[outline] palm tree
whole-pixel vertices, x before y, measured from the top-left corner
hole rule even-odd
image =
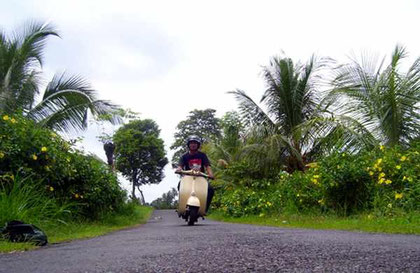
[[[51,25],[33,22],[26,25],[22,34],[16,34],[9,40],[4,33],[0,33],[0,111],[11,113],[21,111],[27,116],[43,126],[62,131],[70,129],[86,129],[89,113],[96,117],[107,117],[113,124],[120,121],[116,106],[107,101],[98,100],[95,92],[84,79],[79,76],[56,75],[47,86],[38,104],[40,92],[41,76],[43,61],[43,52],[48,36],[59,36]]]
[[[303,170],[313,147],[316,136],[311,130],[302,130],[301,126],[308,121],[321,116],[322,112],[319,106],[320,98],[317,91],[317,85],[321,75],[317,72],[327,63],[323,61],[316,61],[315,57],[311,58],[307,64],[294,64],[290,58],[273,57],[269,66],[263,68],[263,74],[267,87],[261,101],[266,107],[266,112],[242,90],[230,91],[240,102],[240,111],[249,130],[247,137],[248,145],[246,150],[252,155],[257,157],[255,161],[267,166],[283,164],[287,166],[287,171]]]
[[[379,63],[374,59],[364,56],[360,62],[355,59],[349,64],[344,65],[335,70],[336,74],[333,83],[334,88],[328,98],[335,102],[336,108],[339,113],[355,120],[379,143],[391,146],[398,144],[407,145],[414,139],[419,138],[420,130],[420,113],[419,109],[420,95],[420,58],[417,58],[405,74],[399,72],[399,66],[401,62],[407,55],[405,48],[397,45],[392,54],[390,64],[384,68],[384,60]]]

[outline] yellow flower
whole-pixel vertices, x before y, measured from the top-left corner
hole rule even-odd
[[[42,152],[46,152],[47,151],[47,147],[43,146],[41,149]]]
[[[400,159],[402,161],[404,161],[408,158],[406,156],[402,156]]]
[[[380,178],[378,181],[379,184],[383,184],[385,182],[385,178]]]
[[[55,190],[54,189],[51,185],[49,188],[49,189],[51,192]]]
[[[52,132],[50,135],[51,135],[51,137],[55,138],[57,135],[56,134]]]
[[[311,180],[315,185],[319,184],[318,180],[315,178],[311,179]]]
[[[367,217],[369,220],[373,218],[373,217],[370,213]]]
[[[299,193],[295,196],[299,197],[301,195]]]
[[[407,180],[407,177],[405,176],[403,176],[403,181]]]
[[[388,208],[392,208],[392,204],[390,202],[387,206]]]
[[[379,178],[385,177],[385,173],[381,172],[383,173],[380,173]]]
[[[395,193],[395,199],[400,199],[404,196],[403,195],[402,193]]]
[[[12,122],[10,123],[14,123],[12,124],[16,123],[16,121],[13,117],[10,121]]]
[[[382,167],[380,167],[379,166],[378,171],[382,171]]]
[[[76,200],[77,199],[79,198],[79,194],[76,193],[75,196]]]
[[[317,162],[311,162],[313,163],[308,163],[306,166],[310,168],[315,168],[319,165],[318,164]]]
[[[382,152],[385,148],[385,146],[384,145],[380,145],[380,149]]]
[[[397,165],[396,168],[396,169],[400,170],[401,169],[401,165]]]
[[[319,201],[318,199],[318,203],[322,205],[326,204],[325,203],[325,200],[324,199],[320,199]]]
[[[385,181],[385,185],[386,183],[387,185],[392,183],[392,181],[388,179]]]
[[[382,163],[383,159],[381,158],[380,157],[377,161],[377,163],[378,165]]]
[[[9,116],[8,115],[4,115],[6,116],[3,116],[3,120],[5,120],[5,121],[9,120]]]
[[[412,183],[413,179],[412,177],[408,177],[407,179],[410,183],[411,181]]]
[[[319,178],[319,175],[315,175],[312,177],[316,178]]]
[[[369,173],[370,176],[373,176],[374,173],[371,171]]]
[[[3,158],[4,158],[5,154],[2,152],[0,152],[0,159]]]
[[[37,160],[38,159],[37,155],[33,154],[32,157],[33,160]]]

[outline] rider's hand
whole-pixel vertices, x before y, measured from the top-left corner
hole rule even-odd
[[[178,173],[182,171],[182,169],[183,168],[179,167],[175,170],[175,173]]]

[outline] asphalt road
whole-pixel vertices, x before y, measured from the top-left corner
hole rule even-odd
[[[139,227],[116,232],[100,237],[47,246],[37,250],[19,253],[0,254],[0,272],[134,272],[345,272],[420,272],[420,236],[375,234],[338,231],[289,229],[236,224],[230,224],[206,220],[193,227],[187,226],[183,220],[179,219],[174,211],[155,211],[149,222]]]

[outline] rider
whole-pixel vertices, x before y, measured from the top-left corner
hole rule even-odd
[[[178,167],[176,170],[176,172],[183,170],[197,170],[202,172],[206,172],[209,178],[215,178],[212,171],[210,162],[206,154],[198,150],[201,145],[201,140],[198,136],[192,135],[187,139],[187,146],[189,150],[188,152],[181,156]],[[208,191],[206,209],[206,214],[207,212],[214,194],[214,190],[208,182]]]

